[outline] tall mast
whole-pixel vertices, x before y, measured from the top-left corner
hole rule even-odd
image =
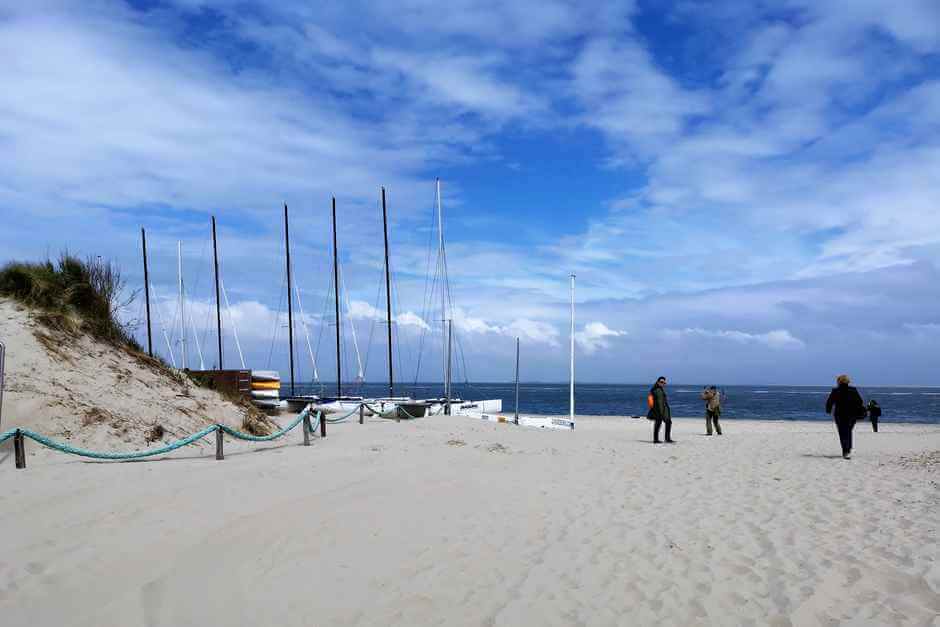
[[[180,313],[180,337],[182,357],[182,366],[184,370],[187,368],[186,357],[185,321],[185,308],[183,284],[182,272],[181,241],[178,240],[178,285]]]
[[[288,330],[289,342],[290,380],[290,392],[293,397],[294,393],[294,362],[293,339],[292,306],[292,282],[289,239],[288,208],[285,202],[284,208],[285,247],[286,253],[287,277]]]
[[[218,370],[224,369],[223,363],[222,342],[222,333],[219,280],[219,268],[217,244],[216,229],[216,221],[213,215],[211,219],[214,262],[215,288],[217,319],[218,360]]]
[[[441,183],[439,177],[436,180],[436,194],[438,218],[438,230],[439,240],[438,261],[440,268],[441,298],[443,349],[442,348],[443,366],[443,373],[445,381],[445,396],[447,395],[446,382],[448,367],[448,338],[445,329],[448,320],[447,313],[446,290],[446,265],[444,255],[443,225],[442,212],[441,189]]]
[[[142,239],[143,259],[144,272],[145,294],[146,309],[147,329],[148,354],[152,359],[153,355],[151,321],[149,278],[148,265],[145,229],[141,228]]]
[[[575,383],[575,286],[575,274],[570,274],[570,287],[571,299],[570,308],[571,312],[570,329],[570,358],[569,415],[570,419],[574,421],[574,407],[575,399],[574,395]]]
[[[387,305],[387,326],[388,350],[389,397],[394,397],[393,382],[393,362],[392,329],[391,298],[390,283],[389,247],[385,188],[382,186],[381,191],[385,253],[385,270]]]
[[[337,235],[336,216],[336,200],[333,196],[332,203],[333,252],[335,308],[336,324],[336,341],[337,385],[337,397],[341,396],[341,352],[340,347],[341,327],[339,297],[339,282],[338,259]]]

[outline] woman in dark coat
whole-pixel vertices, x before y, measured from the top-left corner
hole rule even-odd
[[[837,387],[833,388],[826,402],[826,412],[832,414],[837,427],[842,448],[844,459],[850,459],[852,447],[852,432],[856,421],[865,416],[866,412],[865,404],[858,390],[850,385],[850,378],[844,374],[837,377]]]
[[[659,377],[657,381],[651,389],[649,393],[652,398],[652,401],[647,418],[654,421],[654,436],[653,443],[660,443],[659,435],[662,424],[665,423],[665,443],[674,443],[671,437],[672,420],[671,419],[671,411],[665,391],[665,387],[667,382],[665,377]]]

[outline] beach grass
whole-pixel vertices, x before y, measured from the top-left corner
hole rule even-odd
[[[141,347],[133,336],[130,327],[119,320],[118,311],[133,302],[136,293],[127,294],[119,268],[111,261],[90,257],[84,260],[68,253],[62,253],[56,261],[49,259],[42,262],[11,262],[0,268],[0,295],[9,297],[38,310],[37,318],[49,327],[69,333],[84,331],[99,339],[141,352]]]

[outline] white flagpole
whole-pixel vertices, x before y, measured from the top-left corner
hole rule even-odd
[[[569,416],[572,421],[574,420],[575,412],[574,388],[575,384],[575,307],[575,274],[570,274],[570,283],[571,301],[570,306],[571,310],[570,331],[570,382],[569,389],[570,393],[569,404]]]

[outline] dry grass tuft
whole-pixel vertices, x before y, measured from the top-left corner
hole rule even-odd
[[[166,433],[164,427],[160,424],[154,424],[145,434],[145,438],[148,445],[154,442],[161,441],[165,437]]]

